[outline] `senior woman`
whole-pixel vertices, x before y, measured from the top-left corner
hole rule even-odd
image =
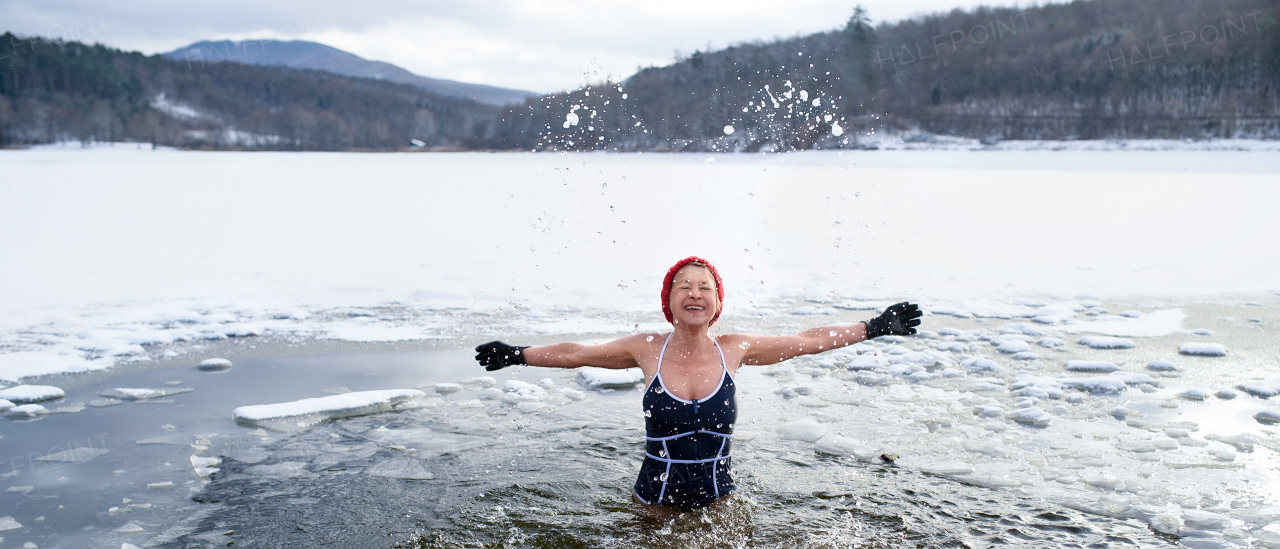
[[[516,347],[496,341],[478,346],[476,359],[490,371],[513,365],[573,368],[588,366],[616,369],[640,367],[647,381],[642,403],[646,419],[646,454],[633,490],[633,498],[640,503],[685,509],[705,507],[736,490],[730,472],[730,449],[737,412],[733,374],[743,365],[770,365],[803,355],[819,353],[887,334],[915,335],[921,313],[916,305],[904,302],[889,307],[882,315],[853,325],[815,327],[793,335],[725,334],[712,336],[708,331],[723,311],[724,287],[718,271],[706,260],[690,256],[676,263],[665,275],[662,291],[662,310],[674,329],[668,334],[640,333],[595,346],[569,342],[537,347]]]

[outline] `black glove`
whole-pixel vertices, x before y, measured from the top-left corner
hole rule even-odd
[[[868,340],[873,338],[885,335],[913,335],[917,333],[915,327],[922,323],[919,319],[922,315],[917,305],[905,301],[888,307],[882,315],[865,321]]]
[[[500,341],[493,341],[476,347],[477,354],[474,358],[489,371],[495,371],[511,365],[525,365],[526,362],[522,351],[529,346],[520,347],[508,345]]]

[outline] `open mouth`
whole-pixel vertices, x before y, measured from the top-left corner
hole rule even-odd
[[[704,307],[698,306],[687,306],[686,305],[685,310],[696,310],[698,311],[705,310]]]

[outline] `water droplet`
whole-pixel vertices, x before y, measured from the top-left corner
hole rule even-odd
[[[667,456],[667,452],[664,450],[663,450],[659,452],[659,456],[661,457],[665,457]]]
[[[664,472],[659,476],[659,480],[664,481],[666,480],[668,475]]]
[[[645,417],[652,417],[652,413],[651,410],[646,410],[645,413]]]
[[[838,335],[837,331],[833,330],[832,330],[829,332],[829,336],[834,337]]]
[[[651,335],[646,337],[646,342],[651,342],[654,340],[654,336]]]
[[[660,394],[663,393],[664,393],[664,388],[660,386],[655,389],[655,392]]]

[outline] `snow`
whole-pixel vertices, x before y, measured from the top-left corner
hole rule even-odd
[[[33,385],[19,385],[5,389],[0,390],[0,399],[11,401],[13,403],[23,404],[32,403],[56,399],[65,397],[65,392],[61,389],[53,386]]]
[[[1090,320],[1053,300],[1031,306],[1005,303],[991,296],[1022,293],[1183,295],[1272,288],[1277,259],[1251,251],[1234,227],[1210,222],[1227,214],[1256,221],[1255,234],[1270,234],[1280,224],[1257,210],[1276,201],[1276,189],[1265,184],[1277,163],[1242,151],[1130,153],[1002,150],[1003,145],[978,155],[949,151],[816,152],[785,155],[722,155],[706,166],[697,155],[264,154],[134,150],[128,147],[45,147],[3,152],[7,175],[0,218],[30,229],[22,240],[6,242],[3,257],[30,268],[0,272],[0,284],[25,290],[7,293],[0,303],[0,377],[13,382],[36,375],[106,368],[127,361],[152,359],[170,345],[212,337],[265,337],[285,333],[350,341],[409,341],[446,336],[436,312],[450,306],[485,313],[511,306],[533,311],[572,301],[586,311],[652,311],[653,289],[670,260],[664,244],[677,234],[660,198],[698,177],[697,195],[721,200],[722,210],[696,221],[694,229],[738,236],[710,243],[698,253],[713,258],[731,280],[739,280],[725,316],[747,315],[789,286],[817,294],[865,295],[890,303],[886,280],[927,304],[927,311],[972,318],[1055,319],[1054,330],[1137,337],[1180,329],[1175,314],[1154,310],[1137,317]],[[999,232],[1020,257],[976,257],[947,242],[957,207],[983,231],[1033,223],[1045,231]],[[467,238],[422,250],[421,242],[436,242],[453,227],[473,225],[467,206],[492,195],[528,206],[471,229]],[[823,234],[837,221],[850,228],[850,208],[814,209],[829,200],[857,204],[859,254],[830,254],[834,240],[797,236]],[[213,239],[208,225],[194,224],[203,196],[218,196],[226,218],[252,220],[220,227],[216,236],[237,245],[196,251],[184,243]],[[1167,271],[1167,241],[1218,242],[1205,260]],[[414,185],[402,174],[428,172],[474,183],[438,194]],[[340,319],[329,313],[339,307],[373,307],[395,301],[415,313]],[[778,170],[809,169],[818,185],[783,192],[771,179]],[[617,282],[568,290],[562,283],[582,264],[597,265],[596,279]],[[273,176],[228,195],[222,185],[247,171]],[[899,182],[895,189],[841,187],[848,175]],[[901,234],[902,219],[917,219],[907,258],[889,235]],[[1150,214],[1184,220],[1164,235],[1145,230]],[[467,244],[470,240],[498,242],[508,262],[490,264],[491,250]],[[1226,192],[1212,181],[1225,165],[1241,171]],[[383,180],[376,206],[353,181]],[[340,222],[316,228],[308,221],[315,212],[333,212]],[[442,285],[444,264],[471,275]],[[1043,181],[1032,194],[1018,184],[1029,172]],[[291,254],[281,253],[263,233],[289,240]],[[1060,146],[1130,149],[1128,145],[1082,142]],[[120,218],[121,211],[153,211],[150,220]],[[1083,226],[1075,221],[1082,210],[1106,221]],[[157,224],[173,228],[163,241],[146,232]],[[75,266],[94,264],[101,274],[88,280]],[[556,261],[535,263],[549,247],[558,245]],[[901,193],[931,197],[921,204],[905,204]],[[611,334],[635,322],[600,322]],[[93,165],[92,181],[68,170]],[[760,232],[763,218],[789,220]],[[1090,242],[1090,246],[1044,246],[1044,242]],[[1226,273],[1212,267],[1228,257],[1235,267]],[[929,274],[938,263],[949,266],[945,278]],[[949,185],[937,186],[939,168],[948,170]],[[34,179],[58,181],[46,186],[17,183]],[[1157,192],[1144,182],[1155,178],[1165,185]],[[1016,208],[1034,195],[1038,208]],[[555,216],[571,204],[575,217]],[[1115,198],[1100,204],[1094,197],[1104,193]],[[301,182],[314,192],[297,194]]]
[[[270,420],[289,420],[305,417],[309,423],[330,419],[363,415],[391,410],[397,404],[423,397],[426,393],[411,389],[398,389],[355,392],[274,404],[244,406],[236,408],[233,412],[233,416],[238,422],[249,425],[267,427],[274,426]]]
[[[1180,345],[1179,350],[1180,354],[1196,356],[1217,357],[1225,356],[1228,352],[1224,345],[1217,343],[1193,342],[1187,342]]]
[[[1133,340],[1107,336],[1085,336],[1078,339],[1077,343],[1087,346],[1094,349],[1127,349],[1135,347]]]
[[[586,387],[594,389],[613,388],[626,388],[634,386],[644,381],[644,374],[639,368],[619,369],[609,369],[588,367],[579,369],[579,374],[581,381]]]
[[[1179,370],[1173,362],[1162,360],[1155,360],[1149,362],[1146,366],[1148,370],[1160,372],[1171,372]]]

